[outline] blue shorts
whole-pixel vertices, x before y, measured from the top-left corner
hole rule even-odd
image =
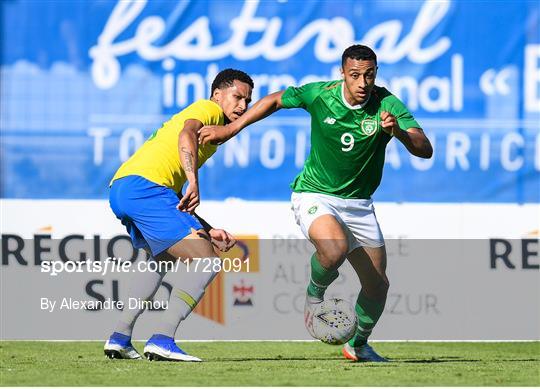
[[[199,230],[204,228],[196,217],[188,213],[176,209],[179,199],[174,190],[154,183],[140,176],[132,175],[115,180],[111,186],[109,202],[111,208],[116,216],[126,228],[131,237],[133,245],[136,249],[149,248],[154,256],[158,255],[191,233],[192,229]]]

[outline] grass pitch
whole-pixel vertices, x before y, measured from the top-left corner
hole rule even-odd
[[[378,352],[391,359],[391,363],[352,363],[342,358],[340,347],[330,346],[317,342],[235,342],[187,343],[181,344],[187,351],[204,359],[203,363],[187,363],[111,360],[105,358],[102,350],[103,344],[96,342],[18,342],[2,341],[0,345],[0,382],[2,386],[540,386],[540,342],[508,343],[372,343]],[[135,342],[135,347],[142,352],[143,344]]]

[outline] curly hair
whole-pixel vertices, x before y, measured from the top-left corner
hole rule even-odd
[[[252,87],[253,89],[254,85],[252,78],[246,73],[242,71],[234,69],[228,68],[218,73],[213,82],[211,88],[211,95],[217,89],[223,89],[232,86],[235,80],[246,83]]]

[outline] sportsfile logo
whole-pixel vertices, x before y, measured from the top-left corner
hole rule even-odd
[[[157,271],[148,265],[157,263],[146,261],[144,252],[132,248],[129,236],[121,235],[115,236],[110,239],[102,239],[100,235],[94,235],[91,239],[79,234],[75,234],[53,239],[50,234],[35,234],[31,240],[15,234],[2,234],[1,254],[3,266],[41,267],[41,272],[57,282],[63,282],[71,277],[80,277],[82,288],[87,297],[85,301],[89,301],[88,306],[78,308],[96,312],[107,308],[90,306],[94,303],[119,302],[126,292],[124,280],[129,280],[129,274],[138,271]],[[219,273],[207,289],[205,295],[194,311],[205,318],[225,325],[226,313],[225,273],[247,273],[258,272],[260,267],[259,240],[258,235],[242,235],[237,237],[236,247],[221,255],[222,261]],[[168,300],[168,296],[173,287],[165,282],[161,285],[168,291],[164,300]],[[97,278],[91,279],[84,276],[92,273]],[[205,262],[201,260],[200,267],[204,269]],[[162,308],[151,307],[150,310],[162,310]],[[120,309],[116,306],[110,309]]]

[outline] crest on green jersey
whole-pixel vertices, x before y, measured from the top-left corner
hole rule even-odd
[[[311,207],[310,207],[307,212],[309,213],[307,214],[311,214],[310,215],[315,213],[317,211],[318,207],[319,206],[315,205]]]
[[[374,134],[376,132],[378,125],[377,121],[373,119],[363,119],[361,123],[361,127],[362,131],[365,135],[370,136]]]

